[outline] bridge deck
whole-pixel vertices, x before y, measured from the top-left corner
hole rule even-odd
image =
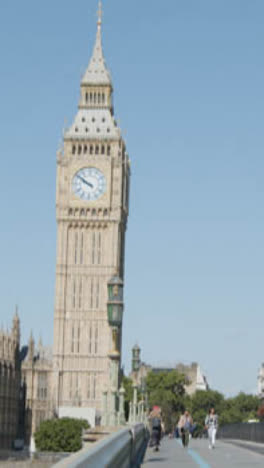
[[[227,468],[231,467],[244,468],[264,467],[264,446],[260,444],[248,444],[243,442],[239,443],[225,443],[218,440],[215,450],[209,450],[207,440],[191,440],[190,444],[188,449],[184,449],[178,440],[165,438],[162,442],[159,452],[153,452],[152,448],[148,448],[142,468],[193,468]]]

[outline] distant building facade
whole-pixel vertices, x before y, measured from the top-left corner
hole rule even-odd
[[[155,373],[168,372],[175,370],[184,375],[188,383],[185,387],[185,390],[188,395],[193,395],[196,391],[201,390],[205,391],[209,389],[207,378],[204,376],[198,363],[194,362],[189,365],[187,365],[180,363],[173,367],[153,367],[141,361],[141,351],[139,346],[135,345],[132,350],[132,370],[130,376],[133,381],[137,383],[140,388],[144,387],[147,375],[151,371]]]
[[[205,391],[209,389],[209,387],[206,376],[203,374],[200,365],[196,362],[194,362],[189,365],[185,365],[181,363],[177,364],[176,366],[176,370],[186,376],[188,383],[185,388],[187,394],[190,395],[194,394],[196,391],[200,390]]]
[[[13,320],[13,324],[11,332],[0,332],[0,448],[8,449],[12,447],[13,442],[17,438],[19,427],[20,394],[21,376],[20,358],[19,354],[20,348],[20,323],[17,313],[16,313]]]
[[[264,399],[264,364],[263,362],[260,368],[258,373],[257,384],[257,394],[259,397],[260,398]]]

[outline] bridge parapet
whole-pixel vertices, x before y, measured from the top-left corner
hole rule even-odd
[[[80,451],[54,465],[53,468],[85,468],[89,465],[89,468],[135,468],[139,467],[144,457],[149,436],[147,427],[143,424],[136,424],[136,425],[122,429],[87,448]]]
[[[259,422],[251,423],[240,423],[230,424],[220,427],[218,435],[220,439],[221,438],[226,439],[241,440],[264,443],[264,422]]]

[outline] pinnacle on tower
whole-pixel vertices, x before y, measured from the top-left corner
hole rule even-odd
[[[12,334],[15,340],[18,342],[20,341],[20,321],[18,313],[18,307],[16,304],[15,314],[13,319]]]
[[[28,344],[28,358],[32,360],[34,358],[35,348],[35,342],[33,336],[32,329],[31,332]]]
[[[112,86],[111,77],[106,65],[103,52],[102,43],[102,35],[101,31],[102,19],[102,3],[103,2],[99,1],[99,5],[97,26],[97,30],[96,39],[92,56],[89,63],[88,67],[83,77],[81,84],[84,85],[107,85]]]
[[[99,7],[96,38],[92,55],[87,69],[81,81],[81,89],[77,115],[75,116],[73,124],[64,132],[64,142],[68,140],[73,140],[88,139],[92,140],[100,138],[109,140],[120,139],[121,135],[121,131],[118,126],[114,118],[113,100],[112,96],[113,88],[110,74],[105,62],[102,46],[101,28],[102,22],[102,3],[99,1]]]

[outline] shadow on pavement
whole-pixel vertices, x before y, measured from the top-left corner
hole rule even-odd
[[[168,461],[168,458],[160,457],[154,457],[156,458],[152,458],[145,460],[149,463],[160,462]]]

